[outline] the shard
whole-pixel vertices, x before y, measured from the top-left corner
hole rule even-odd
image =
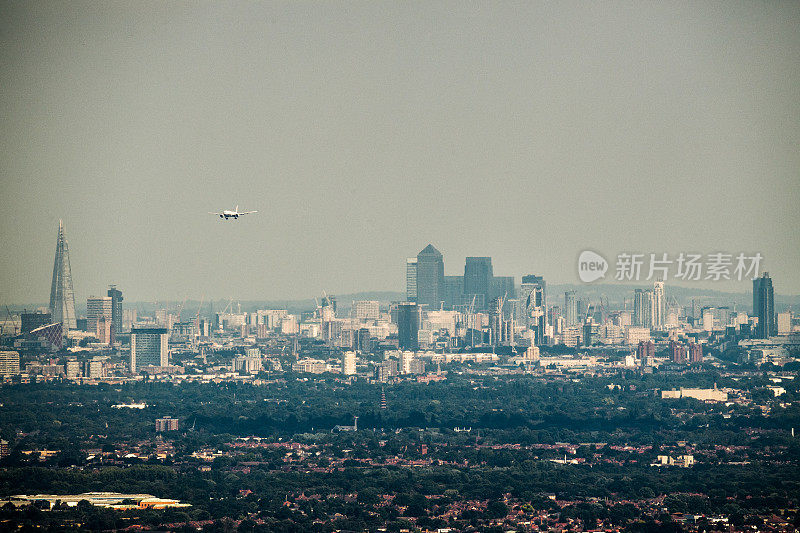
[[[60,219],[54,265],[49,305],[52,315],[52,319],[54,323],[62,322],[64,335],[68,330],[77,328],[73,285],[70,266],[68,244],[64,232],[63,224]]]

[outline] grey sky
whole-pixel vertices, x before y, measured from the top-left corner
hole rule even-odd
[[[4,2],[0,11],[0,177],[0,302],[47,301],[59,217],[65,220],[77,299],[104,292],[108,283],[117,283],[130,300],[194,297],[283,298],[360,290],[403,289],[404,260],[431,242],[444,253],[446,273],[459,273],[466,255],[493,255],[495,274],[540,273],[553,282],[576,282],[575,263],[579,251],[590,247],[611,259],[618,251],[762,252],[779,293],[800,293],[800,2],[755,2],[342,3]],[[205,213],[236,206],[261,213],[227,224]],[[706,284],[700,286],[744,291],[748,286]]]

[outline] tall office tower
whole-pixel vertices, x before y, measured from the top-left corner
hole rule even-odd
[[[415,302],[417,297],[417,260],[416,256],[411,258],[407,258],[406,263],[406,299],[410,302]]]
[[[433,245],[429,244],[417,256],[417,275],[416,279],[417,287],[417,294],[416,303],[421,306],[427,306],[432,309],[438,309],[443,301],[444,283],[444,271],[443,256]]]
[[[399,348],[405,350],[418,350],[418,337],[420,321],[418,304],[409,302],[397,304],[397,322],[398,328]]]
[[[144,366],[168,366],[169,362],[168,340],[169,334],[168,329],[164,328],[133,328],[131,331],[131,347],[130,364],[131,372],[134,373],[140,368]]]
[[[106,295],[112,299],[112,319],[113,331],[116,336],[122,332],[123,313],[122,308],[123,295],[121,291],[117,289],[115,285],[110,285]]]
[[[642,315],[643,311],[642,309],[643,293],[643,289],[635,289],[634,296],[634,303],[632,319],[632,324],[635,326],[641,326],[642,320]]]
[[[643,325],[646,327],[654,328],[654,293],[652,289],[644,289],[643,308]]]
[[[577,310],[578,322],[582,322],[586,318],[588,314],[589,300],[582,297],[577,299]]]
[[[475,310],[486,309],[492,296],[493,269],[491,257],[467,257],[465,263],[463,282],[463,291],[465,298],[470,303],[475,297],[476,305]]]
[[[77,328],[73,285],[70,266],[68,245],[65,235],[62,221],[60,220],[54,264],[49,306],[53,322],[62,322],[64,335],[66,335],[68,330]]]
[[[92,296],[87,299],[87,331],[100,339],[100,334],[98,328],[99,322],[113,324],[113,308],[112,310],[113,301],[111,297],[98,297]]]
[[[767,338],[777,333],[774,305],[774,293],[772,281],[768,272],[763,272],[761,277],[753,279],[753,315],[758,317],[758,322],[755,329],[755,338]]]
[[[577,304],[576,291],[565,291],[565,322],[567,327],[575,326],[578,322],[578,317]]]
[[[467,299],[464,293],[464,280],[463,276],[458,275],[456,276],[444,276],[444,282],[443,286],[442,299],[446,308],[451,309],[455,306],[467,304],[471,303],[472,299],[470,297],[468,302],[466,302]]]
[[[637,289],[636,288],[634,298],[634,312],[633,321],[635,326],[648,327],[652,327],[652,297],[653,293],[651,290]]]
[[[522,277],[522,282],[520,290],[520,302],[523,313],[521,316],[524,320],[526,325],[537,333],[535,340],[536,344],[543,344],[545,334],[548,322],[546,296],[546,283],[542,276],[531,275],[527,275]]]
[[[369,328],[359,328],[354,337],[354,349],[360,352],[365,353],[370,353],[372,350],[372,340]]]
[[[658,329],[662,329],[664,325],[666,308],[665,309],[664,286],[664,282],[660,280],[654,282],[652,311],[653,315],[653,326]]]

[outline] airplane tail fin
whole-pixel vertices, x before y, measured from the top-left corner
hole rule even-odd
[[[238,212],[238,205],[236,205],[235,210],[235,212]]]

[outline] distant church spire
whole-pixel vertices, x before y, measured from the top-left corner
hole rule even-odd
[[[52,280],[49,305],[54,323],[61,322],[64,334],[70,329],[77,329],[73,284],[71,274],[68,245],[64,231],[63,223],[60,219]]]

